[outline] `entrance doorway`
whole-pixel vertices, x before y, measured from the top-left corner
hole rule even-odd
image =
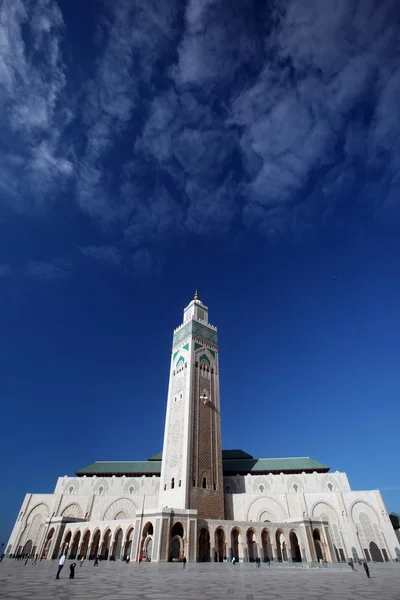
[[[210,536],[208,528],[203,527],[200,531],[198,545],[198,552],[199,562],[210,562]]]
[[[381,551],[380,550],[375,542],[371,542],[369,546],[370,553],[371,557],[374,562],[384,562]]]
[[[139,556],[141,556],[143,560],[150,562],[152,557],[153,535],[153,526],[151,522],[147,522],[143,529]]]
[[[226,552],[225,548],[226,544],[225,537],[225,533],[222,528],[218,528],[215,533],[215,562],[223,562],[226,556]]]
[[[274,560],[273,559],[273,557],[272,548],[270,534],[267,530],[263,530],[261,537],[263,551],[264,559],[265,562]]]
[[[183,525],[179,522],[178,522],[173,525],[171,532],[171,540],[170,561],[179,561],[183,558],[184,550],[184,545],[183,541],[184,533]]]
[[[321,540],[320,533],[319,529],[315,528],[313,532],[313,538],[318,562],[322,561],[326,563],[323,547]]]
[[[292,531],[289,538],[290,542],[291,551],[292,559],[293,562],[301,562],[302,560],[301,553],[296,532]]]

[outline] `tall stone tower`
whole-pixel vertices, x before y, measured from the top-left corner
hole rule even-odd
[[[174,331],[164,438],[160,490],[160,501],[162,507],[181,509],[197,509],[199,517],[220,519],[224,517],[219,382],[217,329],[208,323],[208,309],[199,299],[196,291],[194,298],[184,310],[183,323]]]

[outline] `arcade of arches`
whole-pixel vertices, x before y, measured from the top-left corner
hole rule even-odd
[[[202,526],[198,534],[198,561],[203,562],[222,562],[226,560],[246,561],[253,562],[258,556],[263,562],[276,561],[284,562],[286,561],[299,562],[303,560],[300,548],[298,533],[293,530],[288,534],[281,529],[277,530],[274,537],[267,527],[258,532],[254,527],[248,527],[245,531],[239,526],[234,526],[228,534],[223,526],[218,526],[212,534],[209,527]]]
[[[237,561],[254,562],[258,556],[261,561],[294,562],[342,562],[352,558],[358,561],[359,555],[354,547],[346,549],[347,555],[341,546],[335,527],[329,533],[327,522],[315,523],[307,535],[304,525],[274,527],[271,523],[263,523],[264,527],[236,525],[230,528],[227,523],[214,525],[212,521],[200,521],[197,533],[196,560],[200,562],[224,562],[233,558]],[[84,557],[91,560],[98,557],[104,560],[142,560],[146,561],[157,560],[153,555],[154,523],[149,521],[143,524],[140,535],[135,538],[135,528],[133,524],[126,526],[119,524],[114,526],[96,527],[92,530],[84,526],[76,528],[66,526],[64,533],[61,536],[55,527],[50,527],[42,535],[41,554],[43,558],[55,558],[64,552],[70,560]],[[171,523],[166,561],[181,561],[188,551],[185,525],[180,521]],[[372,539],[368,544],[364,542],[363,554],[360,558],[381,562],[390,560],[387,550]],[[33,556],[41,550],[28,538],[20,548],[20,554]]]

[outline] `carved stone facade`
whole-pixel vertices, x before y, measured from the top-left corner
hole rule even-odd
[[[53,494],[26,494],[6,548],[6,556],[22,554],[52,559],[65,552],[70,559],[100,557],[109,560],[147,560],[158,561],[181,560],[184,556],[190,561],[254,560],[257,556],[264,560],[279,561],[332,562],[362,559],[384,561],[400,559],[400,546],[379,491],[352,491],[345,473],[329,472],[329,468],[309,458],[287,459],[256,459],[241,451],[227,451],[225,459],[221,447],[218,348],[217,329],[208,323],[208,309],[196,296],[184,311],[183,324],[174,331],[170,371],[163,453],[144,462],[110,463],[95,463],[77,472],[78,477],[59,477]]]

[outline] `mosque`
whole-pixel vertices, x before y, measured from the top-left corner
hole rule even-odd
[[[257,556],[263,561],[303,562],[307,564],[364,559],[368,561],[390,561],[400,558],[400,546],[379,490],[353,491],[344,472],[330,472],[329,467],[309,457],[281,458],[255,458],[242,450],[221,450],[221,415],[219,385],[219,357],[217,329],[208,322],[208,309],[196,295],[184,310],[182,323],[173,334],[163,451],[144,461],[96,462],[76,471],[75,477],[60,477],[52,494],[27,493],[25,497],[6,548],[6,557],[21,554],[51,559],[64,553],[72,559],[100,557],[104,560],[180,561],[185,555],[188,561],[254,561]]]

